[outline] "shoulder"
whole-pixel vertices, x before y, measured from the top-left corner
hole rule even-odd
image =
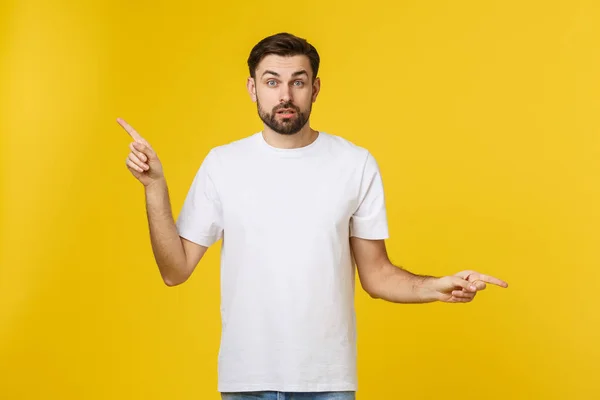
[[[241,161],[244,157],[253,152],[251,151],[256,145],[256,141],[257,133],[213,147],[207,153],[203,163],[215,168],[224,166]]]
[[[358,165],[363,166],[374,160],[373,156],[367,148],[338,135],[324,132],[321,132],[325,143],[325,147],[332,155],[338,159],[343,159],[348,162],[351,162]]]

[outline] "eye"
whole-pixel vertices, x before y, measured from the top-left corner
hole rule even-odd
[[[294,84],[296,86],[303,86],[304,84],[304,82],[302,81],[295,81]]]
[[[276,85],[276,81],[274,80],[269,80],[265,83],[269,86],[274,86]]]

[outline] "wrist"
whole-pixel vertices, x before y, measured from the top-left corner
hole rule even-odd
[[[144,187],[146,191],[150,191],[157,190],[157,189],[162,190],[166,185],[166,181],[164,177],[160,177],[162,178],[155,179],[151,181],[146,185]]]
[[[439,278],[431,276],[420,276],[415,277],[414,289],[417,296],[421,302],[432,302],[438,300],[438,294],[435,288],[435,284]]]

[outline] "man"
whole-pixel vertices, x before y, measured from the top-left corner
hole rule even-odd
[[[320,91],[319,56],[315,48],[303,39],[286,32],[262,39],[249,53],[247,89],[264,124],[262,131],[210,150],[196,174],[177,221],[173,220],[166,182],[160,161],[149,143],[123,120],[117,120],[133,137],[126,166],[145,187],[147,212],[153,252],[164,282],[169,286],[178,285],[187,280],[209,247],[221,238],[222,309],[222,338],[219,356],[219,389],[224,399],[312,399],[317,400],[354,399],[357,388],[355,336],[354,291],[355,263],[362,286],[372,297],[399,303],[468,302],[489,283],[507,287],[504,281],[472,271],[464,271],[452,276],[436,277],[417,275],[393,265],[388,258],[384,240],[389,237],[382,180],[376,161],[369,151],[337,136],[313,129],[309,124],[310,111]]]

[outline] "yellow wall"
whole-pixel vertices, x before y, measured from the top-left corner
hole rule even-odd
[[[264,36],[281,31],[290,31],[313,41],[322,55],[322,92],[314,109],[313,126],[368,147],[380,162],[387,190],[391,235],[388,249],[394,261],[415,272],[442,275],[473,267],[509,281],[509,289],[489,288],[468,305],[394,305],[369,299],[362,291],[358,292],[360,399],[429,399],[450,398],[515,399],[597,399],[597,365],[600,360],[598,299],[600,254],[600,4],[596,1],[400,1],[390,5],[382,1],[234,2],[171,1],[150,7],[151,2],[112,0],[88,2],[4,0],[0,9],[0,399],[216,399],[216,361],[219,339],[218,249],[213,247],[191,280],[180,288],[164,287],[152,259],[145,217],[143,191],[125,167],[129,138],[114,120],[123,116],[153,144],[164,163],[176,214],[199,164],[209,148],[259,131],[260,121],[245,91],[246,59],[251,47]]]

